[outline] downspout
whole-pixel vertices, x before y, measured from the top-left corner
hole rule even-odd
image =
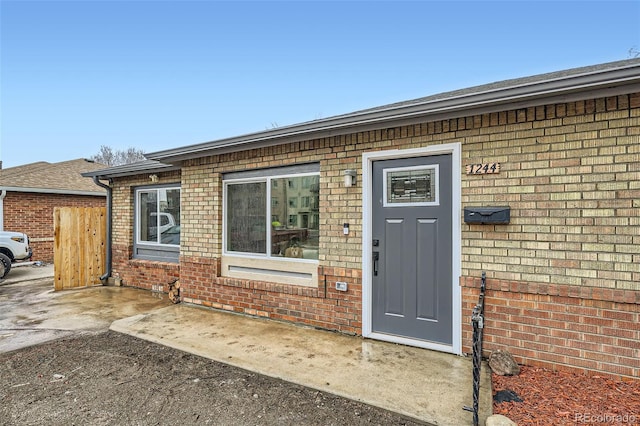
[[[95,184],[107,190],[107,199],[106,208],[107,212],[106,233],[107,237],[106,246],[106,270],[105,274],[99,277],[104,286],[106,284],[106,280],[111,276],[112,268],[112,187],[99,181],[98,176],[93,176],[93,180]]]
[[[4,205],[3,201],[6,195],[6,190],[3,189],[0,193],[0,231],[4,231]]]

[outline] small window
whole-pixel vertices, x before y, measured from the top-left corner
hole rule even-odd
[[[177,260],[180,242],[180,187],[164,187],[142,188],[136,190],[135,207],[135,232],[134,257],[138,257],[156,260]]]
[[[438,187],[437,183],[438,175],[438,165],[425,166],[414,167],[398,168],[384,170],[384,206],[389,207],[414,206],[423,206],[438,205]]]

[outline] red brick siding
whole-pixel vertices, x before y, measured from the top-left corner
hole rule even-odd
[[[578,288],[568,285],[546,284],[487,279],[485,303],[484,355],[488,356],[494,350],[501,349],[510,351],[520,364],[567,370],[576,372],[606,374],[613,377],[640,377],[640,292],[628,290],[614,290],[595,288]],[[472,331],[470,323],[471,313],[478,300],[480,282],[478,278],[466,277],[461,280],[463,295],[463,352],[471,353]]]
[[[106,196],[92,196],[14,192],[8,191],[3,201],[4,209],[4,230],[22,232],[26,233],[30,239],[30,244],[33,250],[33,261],[53,262],[53,246],[54,238],[53,215],[54,207],[104,207],[106,203]]]
[[[361,278],[360,271],[341,268],[319,268],[319,285],[312,288],[260,281],[223,277],[219,276],[220,259],[190,258],[182,257],[181,262],[181,295],[184,301],[215,308],[308,325],[358,335],[361,331]],[[345,292],[337,291],[334,284],[336,280],[348,282],[349,291]]]
[[[168,291],[168,283],[172,282],[180,277],[180,267],[178,263],[165,262],[131,259],[131,251],[129,247],[115,246],[113,248],[112,262],[114,266],[112,276],[122,280],[122,285],[164,292]]]

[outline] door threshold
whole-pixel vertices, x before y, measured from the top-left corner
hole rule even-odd
[[[435,342],[411,338],[378,332],[372,332],[364,336],[366,338],[400,344],[415,347],[458,355],[462,355],[454,350],[453,346]]]

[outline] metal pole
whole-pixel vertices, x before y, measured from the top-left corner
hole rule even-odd
[[[484,321],[484,300],[486,285],[486,275],[483,270],[479,299],[473,310],[471,319],[473,330],[472,356],[473,366],[473,408],[466,406],[463,409],[473,412],[473,426],[479,426],[479,396],[480,380],[482,353],[482,344]]]

